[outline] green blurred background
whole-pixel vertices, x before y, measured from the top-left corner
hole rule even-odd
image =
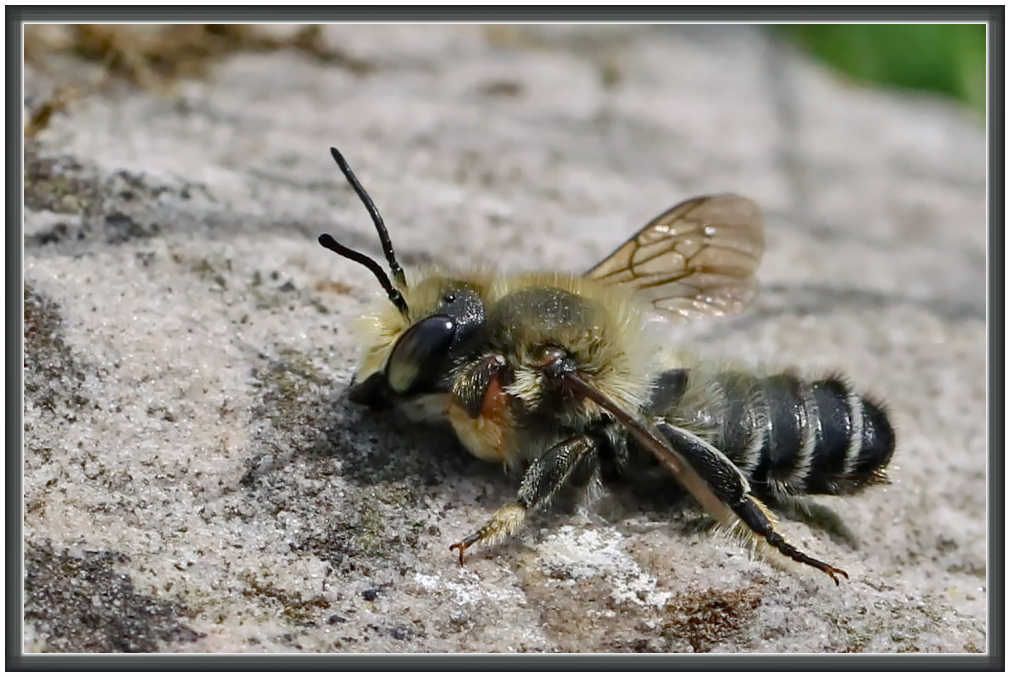
[[[986,89],[986,26],[982,24],[903,24],[823,25],[791,24],[776,27],[799,45],[837,70],[856,79],[883,85],[942,93],[963,101],[981,115],[985,115]]]

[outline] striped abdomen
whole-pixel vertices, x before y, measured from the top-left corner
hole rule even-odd
[[[747,474],[756,490],[776,494],[850,494],[865,485],[884,479],[884,470],[895,449],[895,433],[883,405],[859,394],[840,376],[830,376],[820,380],[806,380],[791,374],[757,376],[736,372],[721,372],[701,378],[695,370],[677,370],[663,375],[656,390],[665,390],[664,416],[673,423],[702,434]]]

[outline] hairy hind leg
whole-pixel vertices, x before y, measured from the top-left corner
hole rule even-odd
[[[777,531],[773,515],[751,492],[747,479],[731,460],[712,445],[690,432],[661,421],[657,427],[667,440],[704,479],[712,490],[752,533],[761,537],[780,553],[795,561],[815,568],[830,576],[836,584],[840,583],[838,576],[849,577],[846,572],[807,555],[787,542]]]

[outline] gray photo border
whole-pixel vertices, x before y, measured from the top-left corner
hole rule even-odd
[[[575,22],[705,21],[715,23],[773,22],[984,21],[989,26],[988,119],[989,129],[988,378],[989,472],[988,653],[979,655],[641,655],[334,654],[216,655],[209,654],[97,655],[23,654],[23,520],[23,454],[7,453],[6,669],[10,671],[63,670],[291,670],[533,670],[760,670],[793,671],[828,670],[1003,671],[1005,664],[1005,489],[1004,406],[1005,390],[1005,265],[1004,122],[1005,8],[997,4],[959,7],[861,6],[781,7],[720,6],[696,7],[379,7],[134,7],[6,6],[6,78],[9,115],[7,121],[7,223],[20,226],[7,228],[7,299],[20,305],[22,329],[15,338],[12,313],[8,313],[8,366],[12,371],[18,345],[23,358],[23,293],[16,292],[19,282],[23,291],[23,108],[12,104],[22,91],[22,29],[25,22],[317,22],[365,21],[382,22]],[[23,423],[23,369],[8,384],[8,413]],[[23,425],[11,429],[12,448],[23,449]]]

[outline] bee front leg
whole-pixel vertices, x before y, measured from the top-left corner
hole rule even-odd
[[[550,448],[527,469],[518,492],[517,500],[502,507],[478,530],[461,541],[450,546],[450,550],[459,550],[459,564],[463,563],[464,551],[475,544],[494,544],[512,536],[518,532],[525,520],[527,512],[548,505],[558,491],[569,479],[575,469],[586,456],[597,451],[598,441],[589,436],[579,435],[565,440]]]
[[[456,379],[452,389],[452,399],[472,418],[490,414],[502,405],[504,396],[502,388],[510,379],[508,367],[504,357],[497,354],[490,354],[477,361]]]

